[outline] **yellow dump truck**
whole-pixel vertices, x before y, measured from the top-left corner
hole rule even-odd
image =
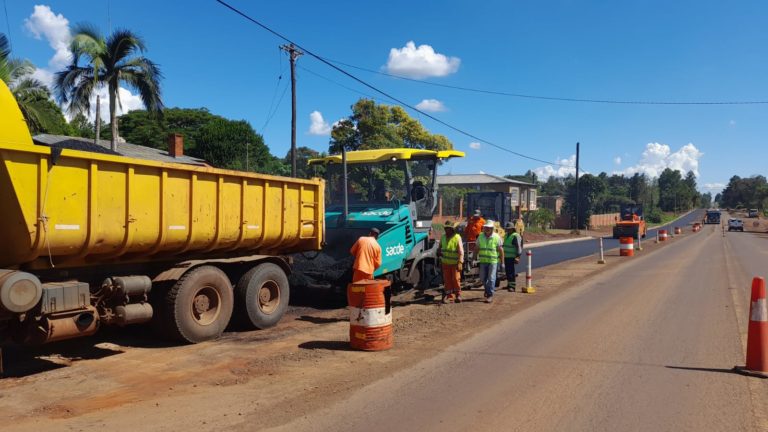
[[[174,163],[169,163],[38,145],[34,144],[16,102],[4,83],[0,81],[0,280],[0,339],[29,343],[44,343],[93,334],[102,325],[124,325],[153,321],[169,337],[192,343],[218,338],[233,316],[260,329],[276,324],[287,309],[289,297],[288,276],[290,269],[289,254],[320,249],[323,242],[324,186],[322,179],[303,180]]]

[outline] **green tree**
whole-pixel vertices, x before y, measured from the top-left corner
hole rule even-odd
[[[289,168],[269,152],[268,147],[264,144],[263,137],[255,132],[249,123],[244,120],[235,121],[218,118],[211,121],[201,128],[196,147],[191,152],[194,156],[204,159],[213,166],[230,169],[258,172],[277,175],[286,175],[290,172]]]
[[[445,136],[429,133],[417,120],[413,119],[399,106],[378,105],[372,100],[363,98],[357,101],[352,107],[352,115],[336,124],[332,129],[329,149],[331,153],[339,154],[343,146],[347,151],[401,147],[434,150],[447,150],[453,148],[452,144]]]
[[[539,190],[539,196],[563,196],[565,193],[565,185],[562,179],[554,176],[550,176],[546,181],[540,185]]]
[[[204,126],[216,119],[223,119],[223,117],[210,113],[208,109],[204,108],[189,109],[183,108],[165,108],[162,117],[155,116],[145,110],[135,110],[120,116],[117,122],[120,124],[121,136],[129,142],[150,147],[161,149],[167,149],[167,137],[174,132],[184,135],[185,149],[190,150],[196,147],[200,132]]]
[[[551,227],[555,219],[554,211],[545,208],[541,208],[534,211],[529,212],[528,216],[529,224],[537,227],[545,231]]]
[[[118,90],[120,85],[124,84],[138,92],[141,99],[148,111],[154,114],[160,114],[163,108],[161,98],[160,81],[162,75],[158,66],[142,55],[146,48],[143,40],[137,35],[128,30],[118,29],[105,39],[100,32],[90,25],[81,24],[75,27],[70,47],[72,54],[72,63],[63,70],[56,74],[55,83],[56,96],[60,103],[67,104],[71,113],[86,112],[90,111],[90,99],[100,86],[106,86],[109,98],[109,109],[111,129],[111,149],[117,151],[118,122],[115,110],[120,103]],[[81,60],[85,60],[81,66]]]
[[[579,178],[579,198],[577,206],[575,178],[571,177],[566,179],[567,193],[564,207],[567,212],[571,214],[574,223],[577,229],[585,228],[590,216],[595,213],[594,208],[600,197],[606,191],[606,184],[600,177],[589,174],[585,174]],[[577,208],[578,206],[578,218],[577,215]]]
[[[296,158],[297,162],[297,177],[302,178],[323,177],[325,171],[325,167],[316,165],[310,166],[308,164],[308,160],[324,156],[324,154],[308,147],[302,146],[297,147],[297,154]],[[281,162],[287,166],[291,166],[291,153],[289,149],[286,155]]]
[[[6,83],[17,102],[21,112],[32,134],[43,133],[66,134],[69,130],[60,108],[50,100],[51,96],[49,89],[41,82],[30,75],[36,70],[30,61],[11,57],[10,45],[6,36],[0,32],[0,79]]]
[[[69,124],[72,136],[87,138],[95,138],[94,124],[90,122],[84,114],[78,113],[70,120]]]
[[[659,206],[664,211],[676,211],[678,207],[678,200],[682,197],[680,197],[682,177],[679,171],[666,168],[660,175],[658,179],[659,197]]]

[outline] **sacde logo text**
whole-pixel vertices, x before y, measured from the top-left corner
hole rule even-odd
[[[402,244],[398,244],[393,246],[388,246],[385,250],[386,256],[400,255],[404,254],[405,250],[405,248]]]

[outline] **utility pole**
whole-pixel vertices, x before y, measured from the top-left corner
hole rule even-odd
[[[295,178],[297,174],[296,157],[296,92],[295,65],[296,59],[304,53],[297,49],[293,43],[289,45],[282,45],[281,48],[282,49],[289,53],[290,66],[291,72],[292,107],[291,143],[291,176]]]
[[[580,145],[577,141],[576,148],[576,206],[576,230],[578,231],[580,229],[579,218],[580,214],[579,181],[579,151]]]
[[[96,103],[95,126],[95,144],[99,145],[100,135],[100,97],[101,96],[97,95]]]

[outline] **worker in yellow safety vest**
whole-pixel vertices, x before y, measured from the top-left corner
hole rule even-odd
[[[447,221],[444,225],[444,235],[441,237],[438,250],[438,255],[441,259],[441,266],[444,284],[444,289],[441,302],[446,304],[455,294],[455,303],[461,303],[461,270],[463,266],[464,258],[464,253],[461,236],[456,231],[452,221]]]
[[[485,303],[492,303],[495,289],[496,276],[497,268],[504,263],[504,253],[500,236],[494,232],[495,226],[493,220],[488,220],[483,226],[483,233],[479,236],[475,245],[475,252],[479,259],[479,273],[485,289]]]
[[[515,264],[519,264],[522,251],[522,237],[518,234],[517,229],[514,223],[510,221],[506,223],[505,228],[506,233],[503,244],[504,257],[504,264],[507,280],[507,288],[509,292],[514,292],[516,288],[516,281]]]

